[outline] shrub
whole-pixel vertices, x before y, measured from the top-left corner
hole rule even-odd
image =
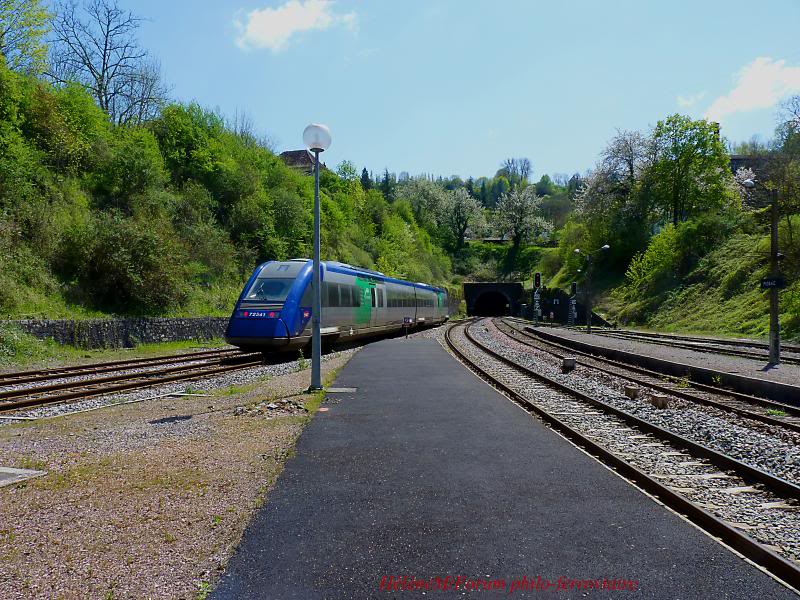
[[[40,83],[32,87],[32,93],[25,98],[24,115],[21,130],[25,137],[31,139],[45,154],[47,163],[58,171],[77,173],[90,169],[93,163],[94,147],[108,133],[110,128],[107,117],[96,105],[87,91],[75,83],[61,88],[51,89]]]
[[[186,296],[184,265],[187,259],[184,249],[175,243],[164,223],[147,223],[124,217],[116,212],[100,214],[95,224],[94,242],[82,273],[83,283],[96,307],[107,310],[148,314],[156,314],[184,301]]]
[[[672,283],[676,275],[676,268],[679,261],[678,238],[676,229],[670,224],[659,233],[651,239],[650,243],[645,251],[634,256],[626,272],[626,284],[628,296],[632,298],[645,295],[649,295],[662,291]]]
[[[94,192],[105,200],[105,203],[130,213],[129,201],[133,196],[144,193],[149,189],[162,187],[166,178],[164,163],[156,140],[151,132],[143,129],[120,127],[115,130],[105,154],[94,175]]]

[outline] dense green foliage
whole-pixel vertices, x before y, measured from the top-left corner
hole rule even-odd
[[[7,315],[46,314],[50,316],[117,312],[149,314],[228,312],[250,270],[260,261],[310,255],[314,180],[291,169],[250,136],[234,133],[220,116],[195,105],[170,105],[143,127],[114,126],[81,86],[55,87],[0,66],[0,250],[5,258],[0,265],[0,311]],[[327,170],[321,176],[323,257],[380,269],[392,275],[440,283],[449,280],[450,260],[426,230],[418,225],[408,202],[390,202],[377,190],[364,191],[359,181],[343,179]]]
[[[800,219],[798,127],[788,121],[770,147],[763,149],[758,172],[731,173],[729,159],[713,125],[675,115],[659,123],[649,135],[623,131],[612,140],[576,198],[576,209],[560,233],[559,258],[543,265],[552,272],[558,267],[554,282],[563,285],[572,280],[583,281],[587,270],[584,256],[573,253],[574,247],[592,250],[607,242],[612,249],[596,253],[592,272],[593,284],[606,289],[606,308],[613,320],[661,328],[676,328],[760,335],[766,331],[768,320],[767,295],[759,289],[759,278],[769,275],[769,210],[764,208],[767,189],[777,190],[782,217],[778,244],[784,257],[780,267],[790,286],[782,295],[783,329],[790,337],[800,334],[799,292],[800,256],[797,229]],[[741,184],[745,177],[759,181],[757,191],[746,193]]]
[[[287,167],[252,131],[198,105],[169,103],[159,72],[135,39],[139,18],[112,3],[58,4],[51,15],[40,0],[0,1],[0,176],[0,315],[85,316],[99,314],[226,314],[256,263],[311,254],[313,178]],[[716,124],[679,115],[668,116],[647,132],[621,131],[606,145],[595,168],[584,175],[544,174],[535,182],[529,158],[507,158],[492,177],[471,178],[372,174],[348,161],[321,173],[322,257],[383,271],[389,275],[451,286],[462,279],[530,281],[533,271],[542,270],[548,287],[567,287],[573,280],[597,293],[611,317],[625,323],[713,330],[716,323],[730,333],[763,333],[767,323],[766,295],[757,289],[758,279],[768,273],[768,213],[764,210],[765,188],[776,194],[780,204],[782,271],[790,285],[782,294],[784,331],[800,333],[800,98],[786,102],[774,141],[739,144],[736,152],[762,157],[758,172],[731,174],[729,156]],[[117,43],[136,50],[119,69],[109,69],[107,58]],[[73,48],[75,39],[98,50],[83,56]],[[743,193],[744,178],[757,179],[759,190]]]

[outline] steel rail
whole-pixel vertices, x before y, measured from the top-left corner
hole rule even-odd
[[[731,397],[746,403],[786,412],[796,413],[798,407],[765,398],[754,396],[740,392],[703,383],[691,381],[691,385],[696,389]],[[548,340],[543,339],[536,335],[531,336],[526,329],[525,335],[543,343],[559,348],[573,354],[583,356],[600,361],[646,375],[659,378],[665,377],[673,381],[679,381],[679,377],[654,371],[638,366],[597,355]]]
[[[0,373],[0,387],[45,380],[78,376],[88,374],[117,370],[121,367],[129,367],[139,365],[144,366],[170,363],[232,354],[239,354],[240,350],[234,348],[228,349],[211,350],[171,355],[162,355],[153,357],[103,362],[48,369],[4,373]]]
[[[96,385],[92,388],[73,391],[51,396],[30,397],[0,404],[0,413],[22,409],[48,405],[67,401],[86,398],[133,389],[145,388],[176,381],[201,378],[211,375],[258,366],[264,364],[262,360],[225,365],[221,363],[212,363],[205,365],[193,365],[189,368],[184,368],[178,372],[166,372],[157,377],[148,377],[144,374],[139,373],[139,380],[113,385]]]
[[[753,562],[761,566],[777,577],[796,589],[800,589],[800,566],[774,552],[749,536],[739,531],[708,511],[689,500],[668,486],[656,480],[601,445],[595,442],[497,379],[458,348],[451,338],[451,332],[456,326],[465,326],[465,336],[470,325],[461,323],[450,325],[445,334],[446,343],[457,357],[485,380],[508,396],[525,409],[536,414],[560,433],[601,460],[638,485],[647,492],[657,497],[667,506],[686,516],[689,520],[734,549]],[[589,397],[557,382],[552,382],[555,387],[580,397]],[[549,378],[532,373],[534,377],[550,384]],[[524,371],[528,369],[517,364]],[[492,350],[489,355],[496,355]]]
[[[479,348],[496,359],[528,376],[536,379],[561,391],[613,414],[630,424],[687,449],[695,454],[715,463],[718,467],[735,471],[746,480],[763,484],[788,497],[800,501],[800,486],[749,465],[727,455],[677,434],[600,400],[518,363],[487,347],[472,336],[469,330],[472,325],[468,325],[465,330],[466,337]]]
[[[760,360],[769,359],[769,355],[765,353],[755,352],[740,349],[715,347],[706,343],[691,343],[669,340],[665,338],[643,338],[638,335],[605,330],[601,335],[614,338],[654,345],[659,345],[668,347],[692,350],[698,352],[704,352],[738,357],[755,360]],[[790,364],[800,364],[800,358],[791,356],[782,356],[780,361]]]
[[[800,432],[800,422],[787,421],[768,415],[693,394],[684,390],[666,386],[658,383],[645,381],[629,375],[576,359],[577,363],[585,367],[633,382],[643,386],[693,402],[713,407],[768,424],[785,428]],[[594,360],[612,365],[616,368],[630,371],[652,378],[659,378],[664,376],[640,367],[628,365],[567,348],[548,341],[532,336],[526,332],[518,330],[501,319],[500,323],[523,337],[548,346],[552,346],[565,350],[570,354],[579,354]],[[800,417],[800,408],[771,401],[764,400],[770,409],[779,409],[787,413]],[[510,334],[502,328],[498,327],[499,331],[518,342],[531,347],[537,347],[525,339],[521,339]],[[711,386],[706,386],[716,391],[712,393],[737,399],[730,392]],[[536,348],[561,359],[567,356],[545,348]],[[701,384],[693,383],[691,385],[699,388]]]
[[[222,364],[224,359],[212,359],[212,362],[180,365],[173,367],[141,372],[120,372],[119,374],[80,380],[76,380],[40,386],[18,388],[0,391],[0,400],[28,396],[67,389],[86,387],[93,385],[132,379],[138,379],[189,370],[195,368],[216,364]],[[227,360],[242,360],[254,356],[251,354],[245,354]]]
[[[596,333],[601,334],[613,333],[619,335],[625,335],[670,340],[685,341],[703,343],[713,345],[723,345],[737,347],[748,347],[764,349],[769,349],[769,344],[754,340],[738,339],[709,338],[698,336],[694,336],[664,333],[650,332],[626,329],[598,329]],[[781,343],[781,349],[789,352],[796,353],[800,352],[800,345]]]

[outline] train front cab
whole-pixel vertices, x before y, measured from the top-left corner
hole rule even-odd
[[[312,271],[311,264],[305,261],[268,262],[256,269],[244,288],[229,321],[225,336],[227,342],[243,349],[262,350],[286,350],[299,347],[307,343],[309,337],[304,334],[311,317],[311,289],[310,282]]]

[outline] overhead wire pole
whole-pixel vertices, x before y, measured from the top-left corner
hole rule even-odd
[[[320,208],[319,185],[319,155],[329,147],[331,142],[330,130],[324,125],[316,124],[311,124],[303,131],[303,139],[306,146],[314,155],[314,207],[313,246],[312,307],[312,358],[310,391],[323,390],[321,380],[321,273],[320,250]]]
[[[591,287],[590,282],[592,262],[593,255],[600,251],[606,251],[610,249],[609,244],[604,244],[603,246],[589,253],[583,252],[579,247],[574,250],[576,254],[584,256],[586,263],[586,268],[584,280],[585,307],[586,313],[586,325],[588,334],[592,334],[591,325],[592,318],[591,297]]]
[[[769,337],[769,362],[776,366],[780,364],[780,334],[779,311],[779,286],[773,286],[770,290],[770,314]],[[775,279],[780,278],[779,265],[778,235],[779,223],[779,214],[777,189],[772,188],[770,192],[771,208],[771,238],[770,261],[770,276]]]
[[[586,323],[587,333],[592,334],[592,310],[591,285],[590,276],[591,278],[592,256],[590,253],[586,258],[586,274],[584,283],[585,301]]]
[[[750,192],[758,186],[769,194],[771,217],[770,244],[770,294],[769,341],[769,365],[777,367],[780,363],[780,333],[779,310],[779,289],[782,284],[779,263],[781,256],[779,250],[779,217],[778,190],[774,187],[767,187],[763,184],[753,179],[747,179],[739,184]],[[762,289],[764,284],[762,279]]]

